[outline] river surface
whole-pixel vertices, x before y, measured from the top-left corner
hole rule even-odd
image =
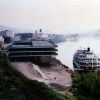
[[[73,59],[73,55],[76,51],[76,50],[80,49],[84,49],[85,48],[90,47],[91,51],[93,51],[96,55],[100,56],[100,38],[81,38],[77,41],[68,41],[61,43],[58,44],[58,54],[57,59],[59,59],[63,64],[67,66],[71,69],[73,69],[73,65],[72,61]]]

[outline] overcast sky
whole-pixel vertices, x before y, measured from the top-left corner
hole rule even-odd
[[[35,29],[41,28],[49,30],[52,32],[57,32],[61,33],[72,32],[91,31],[100,28],[100,0],[0,0],[0,25],[3,25],[17,28],[32,29],[34,30]]]

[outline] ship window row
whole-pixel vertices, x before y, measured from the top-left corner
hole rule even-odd
[[[91,60],[100,61],[100,59],[94,58],[88,58],[90,59],[83,58],[83,59],[79,57],[76,56],[75,59],[82,60],[93,61]]]
[[[87,61],[95,60],[99,60],[95,58],[92,59],[90,58],[88,59],[82,59],[85,60],[89,60]]]
[[[99,64],[100,66],[100,62],[94,61],[96,62],[87,62],[80,60],[76,58],[75,60],[79,63],[84,64]]]
[[[85,60],[89,61],[93,60],[98,61],[99,59],[94,58],[90,58],[88,59],[84,58],[81,60]],[[82,58],[77,57],[75,58],[80,60]]]
[[[81,63],[81,65],[100,65],[100,63]]]

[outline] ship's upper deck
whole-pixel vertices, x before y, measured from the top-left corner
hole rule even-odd
[[[96,56],[93,52],[90,51],[90,49],[86,49],[88,50],[85,49],[83,50],[77,50],[77,51],[74,56],[75,57],[80,59],[81,60],[100,60],[100,58]]]

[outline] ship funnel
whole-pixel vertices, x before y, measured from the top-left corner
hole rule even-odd
[[[90,52],[90,47],[89,48],[88,46],[87,51]]]

